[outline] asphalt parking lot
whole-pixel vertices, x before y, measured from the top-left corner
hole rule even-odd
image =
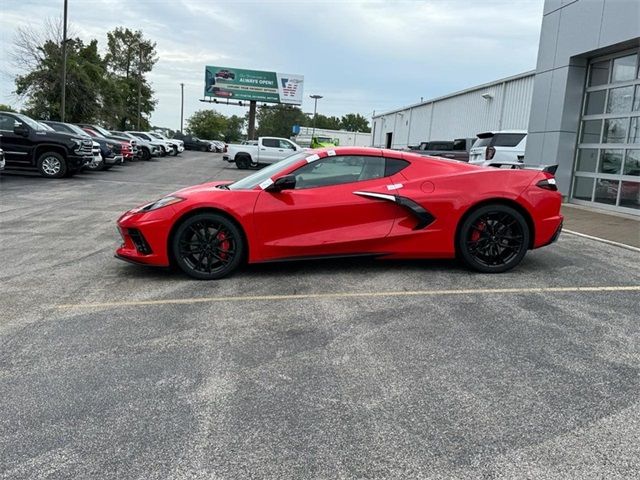
[[[123,211],[187,185],[214,179],[235,179],[247,174],[223,163],[219,155],[186,152],[182,156],[54,181],[32,176],[0,175],[0,479],[75,478],[131,479],[348,478],[633,478],[640,470],[640,253],[567,234],[549,248],[530,252],[518,269],[502,275],[479,275],[450,262],[387,262],[364,260],[291,263],[246,267],[229,279],[201,283],[174,272],[131,265],[112,258],[119,239],[114,222]]]

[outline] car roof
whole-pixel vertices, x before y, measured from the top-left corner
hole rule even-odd
[[[497,134],[528,134],[527,130],[517,130],[513,129],[515,130],[504,130],[490,131],[479,133],[475,136],[481,138],[481,136],[491,136]]]

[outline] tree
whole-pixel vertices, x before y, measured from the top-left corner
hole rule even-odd
[[[341,123],[339,118],[334,116],[329,117],[321,114],[317,114],[315,124],[316,128],[324,129],[339,130],[341,127]],[[310,119],[306,126],[313,126],[313,116],[309,116]]]
[[[370,129],[368,120],[363,116],[359,114],[350,113],[343,116],[340,121],[340,127],[345,130],[353,132],[365,132],[369,133]]]
[[[15,76],[16,94],[26,99],[24,113],[39,119],[60,119],[62,55],[60,25],[48,20],[43,31],[31,28],[19,28],[15,39],[12,57],[14,65],[25,73]],[[102,97],[101,91],[106,82],[104,65],[98,51],[96,40],[86,44],[80,38],[69,38],[67,42],[67,77],[66,100],[66,120],[73,122],[94,120],[100,114]]]
[[[274,136],[287,138],[292,135],[292,127],[296,124],[303,125],[310,119],[297,107],[280,104],[269,106],[260,106],[257,112],[257,120],[258,124],[257,131],[257,136]]]
[[[4,104],[0,104],[0,111],[11,112],[15,112],[15,111],[11,106]]]
[[[194,113],[191,117],[187,119],[187,126],[186,131],[190,134],[205,139],[218,139],[226,132],[228,125],[227,119],[221,114],[213,110],[201,110]]]
[[[236,115],[232,115],[226,119],[226,127],[223,134],[225,142],[236,142],[240,140],[242,136],[242,130],[245,122],[244,118]]]
[[[133,31],[127,28],[118,27],[112,31],[107,33],[107,52],[105,56],[105,63],[116,87],[111,93],[120,98],[111,98],[116,107],[110,113],[111,119],[117,127],[123,130],[137,128],[138,120],[138,110],[140,110],[140,129],[149,128],[148,118],[155,109],[157,102],[153,97],[154,92],[145,76],[151,71],[158,59],[156,52],[156,43],[144,38],[141,31]]]

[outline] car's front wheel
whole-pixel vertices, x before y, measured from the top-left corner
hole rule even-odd
[[[37,166],[40,173],[43,177],[50,178],[62,178],[67,174],[68,168],[65,160],[63,156],[56,152],[44,152],[38,159]]]
[[[238,155],[235,159],[236,167],[239,169],[248,169],[250,165],[251,161],[251,157],[247,155]]]
[[[173,258],[182,271],[193,278],[204,280],[218,279],[228,275],[240,265],[245,251],[245,243],[241,232],[234,222],[223,215],[212,213],[201,213],[188,218],[180,224],[173,236],[171,248]]]
[[[528,249],[530,238],[530,232],[527,222],[520,212],[511,207],[499,204],[480,207],[466,217],[459,230],[457,242],[458,251],[463,261],[470,267],[483,273],[500,273],[511,269],[520,263]]]

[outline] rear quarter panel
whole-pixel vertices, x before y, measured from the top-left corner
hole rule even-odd
[[[388,238],[395,250],[400,252],[393,257],[403,258],[427,256],[432,257],[451,258],[455,256],[455,240],[457,228],[464,215],[476,206],[492,200],[518,202],[522,192],[527,188],[540,172],[523,170],[510,170],[479,167],[461,163],[440,161],[444,165],[417,166],[412,165],[393,177],[393,182],[404,185],[396,194],[408,197],[416,201],[429,211],[435,218],[434,222],[422,230],[412,230],[416,223],[412,215],[406,214],[396,222]]]

